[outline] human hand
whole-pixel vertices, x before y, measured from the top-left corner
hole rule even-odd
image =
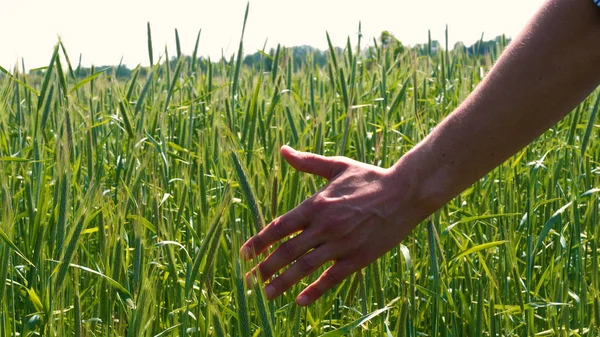
[[[268,280],[285,266],[290,267],[268,283],[265,290],[268,299],[275,298],[326,263],[335,262],[317,280],[302,291],[296,299],[297,304],[303,306],[311,304],[329,290],[350,275],[366,266],[398,244],[427,214],[418,207],[411,196],[412,190],[397,170],[368,165],[345,157],[326,157],[310,153],[296,151],[287,146],[283,146],[280,153],[288,163],[299,171],[318,175],[328,180],[328,184],[294,209],[274,220],[259,233],[247,241],[241,248],[240,253],[243,258],[250,259],[264,252],[272,245],[296,233],[301,232],[283,243],[253,270],[259,272],[262,280]]]

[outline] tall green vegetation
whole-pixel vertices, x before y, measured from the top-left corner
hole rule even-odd
[[[148,26],[149,69],[136,68],[126,80],[93,69],[87,78],[77,76],[63,45],[58,44],[41,76],[1,70],[0,88],[0,336],[344,336],[493,336],[598,335],[600,320],[598,267],[600,145],[596,120],[600,99],[596,92],[565,119],[433,215],[396,248],[309,307],[296,307],[294,297],[309,279],[276,300],[267,302],[258,285],[245,285],[244,275],[252,267],[239,259],[238,247],[268,222],[301,202],[325,184],[320,178],[298,173],[282,162],[277,150],[283,144],[325,155],[344,155],[386,168],[416,144],[479,83],[504,46],[489,54],[425,49],[430,52],[381,46],[362,51],[365,41],[349,41],[341,53],[332,47],[326,66],[318,67],[310,54],[299,63],[281,46],[272,55],[262,54],[272,67],[257,69],[242,65],[243,44],[232,59],[201,64],[177,51],[175,63],[154,58]]]

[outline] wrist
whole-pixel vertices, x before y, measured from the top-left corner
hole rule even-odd
[[[446,204],[455,195],[452,195],[451,176],[449,168],[436,160],[428,150],[426,145],[421,144],[405,154],[389,169],[391,175],[401,188],[403,194],[410,199],[414,206],[418,208],[419,213],[425,214],[424,218],[433,213]]]

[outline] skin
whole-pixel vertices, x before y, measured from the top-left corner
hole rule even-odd
[[[329,180],[326,186],[292,210],[276,219],[241,247],[241,257],[248,259],[256,258],[274,244],[285,241],[254,268],[263,280],[271,280],[265,288],[268,299],[275,298],[328,262],[334,262],[318,279],[303,290],[295,300],[298,305],[309,305],[353,273],[360,270],[397,245],[422,221],[478,179],[521,149],[562,118],[593,91],[600,83],[600,11],[590,0],[549,0],[539,10],[520,34],[505,51],[487,76],[463,103],[443,121],[420,143],[406,154],[393,166],[387,169],[366,164],[343,157],[326,157],[294,150],[287,146],[281,147],[281,155],[291,166],[300,171],[321,176]],[[284,269],[277,277],[270,279]]]

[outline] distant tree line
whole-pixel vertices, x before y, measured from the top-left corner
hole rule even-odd
[[[329,50],[325,51],[310,46],[304,45],[289,48],[285,48],[288,58],[292,64],[294,70],[297,70],[308,62],[313,66],[322,67],[326,65],[328,61],[330,52]],[[276,53],[276,49],[271,49],[268,54],[261,52],[256,52],[253,54],[246,55],[243,61],[243,64],[249,67],[260,69],[271,69],[274,58]],[[336,53],[339,53],[343,50],[340,48],[336,48]]]
[[[505,48],[511,40],[503,35],[502,36],[498,36],[492,40],[483,41],[483,38],[470,46],[465,46],[463,42],[457,42],[452,49],[456,52],[461,52],[470,57],[477,55],[495,54]],[[413,47],[420,55],[426,55],[429,53],[435,53],[439,50],[443,49],[439,41],[434,40],[429,44],[418,44]]]
[[[298,71],[302,66],[322,67],[326,66],[329,59],[330,50],[325,51],[306,45],[287,48],[282,47],[280,51],[285,57],[286,62],[291,63],[293,71]],[[434,54],[443,49],[439,41],[433,40],[425,44],[418,44],[412,47],[405,47],[394,35],[387,31],[383,31],[372,47],[366,51],[366,57],[373,55],[379,48],[392,50],[394,58],[403,53],[409,48],[415,51],[420,55]],[[511,41],[503,36],[498,36],[494,39],[485,41],[481,40],[468,47],[461,42],[457,42],[453,48],[455,52],[460,52],[470,57],[476,55],[484,55],[497,52],[505,47]],[[85,78],[96,72],[104,72],[109,76],[114,76],[118,78],[129,78],[134,70],[124,65],[114,66],[104,65],[90,68],[86,67],[78,67],[72,71],[76,78]],[[276,52],[275,48],[268,52],[260,51],[246,55],[242,61],[245,66],[258,70],[270,71]],[[207,71],[209,63],[215,64],[219,62],[234,63],[234,59],[214,61],[204,57],[199,57],[196,63],[197,67],[203,71]],[[30,74],[39,75],[43,74],[45,68],[30,70]],[[173,70],[177,65],[178,59],[174,57],[168,61]],[[140,67],[139,75],[143,77],[148,73],[149,68]],[[335,53],[341,54],[343,49],[336,46]],[[187,61],[191,61],[191,56],[181,56]],[[6,75],[0,71],[0,80]]]

